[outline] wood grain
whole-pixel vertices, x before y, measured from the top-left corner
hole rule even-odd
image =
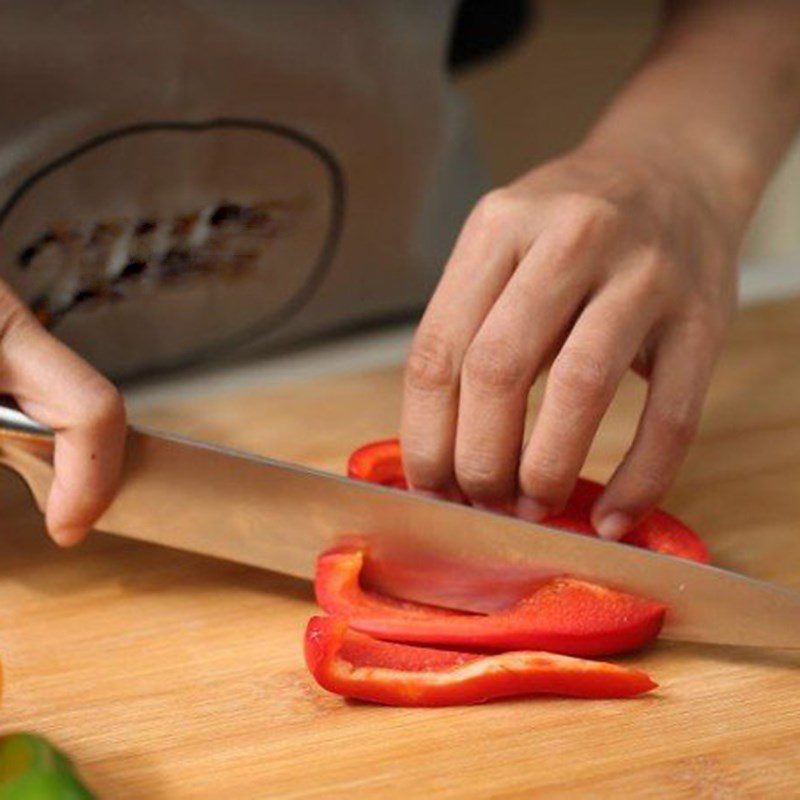
[[[51,736],[73,754],[100,795],[106,799],[301,798],[507,798],[568,797],[751,798],[800,796],[800,656],[663,644],[630,660],[650,671],[662,685],[656,695],[633,701],[530,700],[444,710],[403,710],[348,704],[317,689],[306,674],[300,649],[303,625],[314,608],[308,585],[246,568],[99,535],[77,551],[63,552],[46,542],[40,520],[18,482],[3,475],[0,490],[4,513],[0,525],[0,652],[7,672],[1,730],[34,729]],[[800,300],[748,310],[739,321],[713,386],[699,442],[666,506],[704,533],[719,564],[800,587]],[[399,409],[399,376],[396,369],[177,405],[147,414],[147,424],[340,471],[350,448],[363,441],[395,432]],[[585,473],[603,480],[629,442],[643,388],[632,378],[624,387],[601,431]]]

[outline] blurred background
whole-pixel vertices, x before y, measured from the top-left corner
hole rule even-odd
[[[596,0],[540,0],[535,21],[514,46],[496,57],[469,69],[458,80],[474,110],[484,151],[493,182],[502,183],[517,176],[533,164],[554,156],[577,143],[616,89],[641,58],[656,30],[659,0],[604,0],[601,14]],[[747,269],[784,270],[800,274],[800,144],[796,145],[776,178],[753,225],[743,254]]]
[[[576,144],[643,55],[657,29],[660,0],[604,0],[601,13],[595,0],[538,0],[532,23],[510,47],[458,72],[456,80],[475,118],[481,150],[493,185],[501,184]],[[315,377],[321,375],[395,365],[403,362],[414,327],[405,323],[305,347],[248,364],[221,369],[217,366],[131,387],[127,394],[133,406],[169,401],[176,395],[210,394]],[[800,141],[793,148],[773,182],[752,225],[742,253],[741,294],[743,303],[800,293]]]

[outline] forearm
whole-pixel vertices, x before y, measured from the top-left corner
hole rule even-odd
[[[684,163],[704,185],[708,197],[718,206],[725,221],[737,229],[743,229],[765,187],[800,126],[800,4],[794,0],[691,0],[668,3],[663,32],[649,56],[586,138],[586,149],[631,148],[668,156],[667,163]]]

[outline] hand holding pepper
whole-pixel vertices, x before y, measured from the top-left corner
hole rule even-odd
[[[644,64],[578,148],[484,197],[467,221],[419,327],[407,365],[402,434],[406,470],[412,487],[448,495],[462,492],[476,504],[511,509],[535,522],[563,509],[601,421],[625,372],[631,367],[649,380],[649,392],[633,443],[591,514],[600,535],[618,540],[666,493],[694,436],[709,381],[734,306],[736,253],[755,205],[800,121],[800,4],[775,0],[753,3],[698,0],[672,3],[664,31]],[[552,360],[543,399],[526,447],[522,447],[527,395],[533,382]]]

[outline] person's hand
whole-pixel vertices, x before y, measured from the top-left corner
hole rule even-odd
[[[12,395],[24,413],[55,430],[55,477],[46,507],[46,522],[49,533],[56,543],[66,547],[78,543],[112,500],[119,478],[126,431],[124,403],[113,385],[63,344],[51,336],[5,284],[0,283],[0,393]]]
[[[468,219],[416,333],[407,363],[401,434],[405,466],[411,487],[447,496],[462,493],[478,506],[512,509],[534,522],[564,508],[599,424],[625,371],[633,367],[651,383],[634,441],[593,511],[593,523],[603,537],[619,538],[660,499],[670,485],[695,434],[710,376],[735,304],[735,260],[741,231],[731,229],[706,180],[700,184],[701,165],[683,162],[676,152],[660,158],[585,148],[535,170],[514,183],[484,196]],[[524,451],[523,436],[527,397],[534,380],[552,362],[544,394]]]

